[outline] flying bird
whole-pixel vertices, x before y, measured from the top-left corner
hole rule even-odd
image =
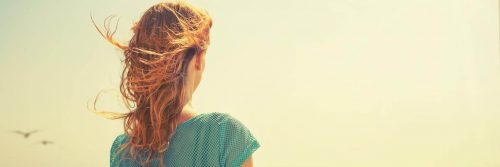
[[[45,145],[49,144],[53,144],[54,142],[46,140],[42,140],[41,143],[41,144]]]
[[[13,133],[16,133],[24,136],[24,138],[28,138],[31,134],[38,132],[40,130],[34,130],[29,132],[25,132],[17,130],[18,131],[13,131]]]

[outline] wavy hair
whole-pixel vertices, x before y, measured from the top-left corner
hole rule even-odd
[[[152,159],[160,159],[160,164],[164,167],[163,156],[177,125],[177,119],[185,106],[190,99],[188,90],[185,86],[187,77],[187,70],[189,62],[196,56],[205,52],[209,44],[209,31],[213,23],[207,12],[182,1],[170,1],[156,4],[149,8],[132,28],[134,33],[127,46],[116,41],[113,37],[117,28],[112,30],[110,24],[113,17],[107,17],[104,22],[104,31],[96,25],[92,18],[92,22],[100,34],[109,42],[124,51],[124,68],[121,76],[120,91],[129,113],[97,112],[95,107],[98,95],[94,102],[94,112],[111,119],[123,119],[124,131],[128,138],[127,142],[119,147],[117,155],[129,147],[129,156],[136,160],[140,159],[142,166],[149,166]],[[145,162],[142,157],[138,155],[146,155]]]

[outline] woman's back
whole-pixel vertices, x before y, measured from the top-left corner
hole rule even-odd
[[[201,114],[193,117],[188,116],[192,109],[191,104],[193,94],[201,81],[205,67],[205,59],[207,50],[210,44],[210,30],[212,26],[212,19],[205,10],[191,5],[184,1],[166,1],[154,5],[147,9],[141,17],[132,27],[133,35],[128,44],[124,45],[112,38],[116,31],[110,28],[111,17],[105,18],[104,31],[93,22],[99,33],[112,44],[123,50],[124,57],[122,61],[124,65],[120,85],[120,91],[129,112],[112,114],[110,119],[124,119],[124,134],[117,136],[111,148],[111,166],[125,166],[129,167],[150,166],[241,166],[252,166],[252,154],[260,145],[245,126],[240,122],[227,114],[221,113],[213,113]],[[106,116],[110,112],[100,112]]]
[[[228,114],[215,112],[213,113],[204,113],[196,116],[177,126],[174,134],[170,140],[170,144],[163,157],[167,166],[240,166],[247,158],[251,156],[254,151],[261,146],[248,129],[239,121]],[[125,134],[121,134],[115,139],[111,148],[110,157],[110,162],[111,166],[141,167],[139,161],[131,159],[128,155],[128,151],[122,152],[117,154],[117,149],[121,144],[125,143],[128,138]],[[158,166],[158,160],[152,160],[152,166]]]

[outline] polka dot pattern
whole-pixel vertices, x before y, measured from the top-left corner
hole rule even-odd
[[[220,166],[229,167],[238,167],[254,152],[260,147],[260,144],[247,128],[238,120],[226,113],[212,112],[214,113],[203,113],[198,115],[179,125],[171,139],[170,144],[163,158],[167,166],[176,167],[199,167],[216,167]],[[128,154],[128,149],[120,155],[116,153],[118,147],[128,140],[124,133],[116,137],[112,145],[110,153],[110,167],[140,167],[139,161],[132,159]],[[152,160],[151,166],[159,166],[159,160]],[[145,155],[142,157],[145,159]]]

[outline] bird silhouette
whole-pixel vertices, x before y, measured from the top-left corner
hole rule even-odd
[[[40,143],[44,145],[51,144],[55,143],[54,142],[46,140],[42,140]]]
[[[34,130],[29,132],[25,132],[17,130],[18,131],[13,131],[13,133],[16,133],[24,136],[24,138],[28,138],[31,134],[38,132],[40,130]]]

